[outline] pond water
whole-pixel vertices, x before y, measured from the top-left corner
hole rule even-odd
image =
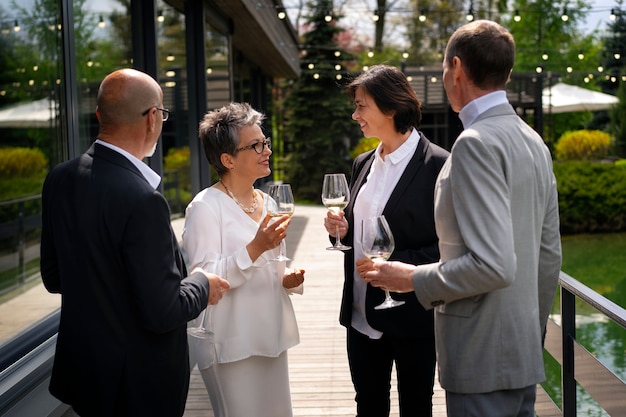
[[[622,307],[626,307],[626,233],[611,234],[562,236],[563,252],[563,271],[590,288]],[[622,380],[626,381],[626,331],[591,307],[577,299],[576,306],[576,338],[589,351]],[[546,363],[547,381],[542,384],[557,404],[561,404],[560,365],[546,354]],[[579,387],[577,398],[577,412],[579,416],[602,417],[610,416],[594,400]],[[559,314],[559,298],[558,295],[553,307],[555,315]],[[554,316],[555,321],[559,322],[558,316]]]

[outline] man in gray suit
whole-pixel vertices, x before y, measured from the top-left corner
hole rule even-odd
[[[561,265],[561,253],[557,193],[550,152],[539,135],[520,118],[508,102],[505,89],[514,63],[515,46],[512,35],[495,22],[480,20],[463,26],[454,33],[448,43],[443,64],[443,80],[450,104],[457,111],[465,129],[456,140],[449,158],[440,172],[435,189],[435,220],[441,258],[437,263],[416,266],[397,262],[373,263],[365,258],[357,262],[359,273],[372,285],[400,292],[414,291],[420,303],[426,308],[435,308],[435,330],[440,382],[446,393],[448,416],[482,417],[534,416],[535,386],[545,379],[542,348],[547,320],[555,294]]]

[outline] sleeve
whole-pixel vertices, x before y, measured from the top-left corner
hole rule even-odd
[[[179,250],[176,238],[171,227],[169,209],[163,196],[156,191],[138,200],[133,208],[125,230],[122,250],[124,263],[129,277],[129,285],[136,300],[137,309],[147,329],[159,333],[170,331],[196,317],[208,304],[209,282],[203,274],[197,273],[183,278],[179,257]]]
[[[267,264],[265,257],[261,256],[253,263],[244,244],[231,253],[225,254],[222,245],[222,240],[225,233],[225,226],[221,211],[216,210],[216,205],[210,205],[200,200],[193,200],[187,208],[185,215],[185,224],[183,234],[183,247],[186,253],[190,270],[196,267],[201,267],[209,272],[214,272],[208,267],[211,259],[219,258],[219,268],[222,278],[228,280],[232,289],[242,285],[252,279],[254,270]]]
[[[482,294],[510,285],[515,278],[516,263],[509,193],[501,164],[496,156],[480,139],[470,136],[465,136],[456,141],[451,157],[449,184],[452,197],[452,205],[451,210],[456,220],[463,242],[467,249],[457,257],[441,263],[417,266],[414,276],[414,284],[417,297],[424,306],[430,306],[432,300],[442,300],[447,303],[460,299]]]
[[[40,269],[43,283],[48,292],[55,293],[60,293],[61,291],[59,268],[53,236],[53,215],[51,212],[52,208],[50,199],[55,193],[50,189],[52,181],[51,175],[48,175],[44,183],[42,194],[42,226],[40,252]]]
[[[547,202],[546,212],[542,229],[539,259],[538,280],[539,310],[542,332],[545,330],[558,285],[559,277],[562,264],[562,257],[557,189],[556,184],[556,180],[552,173],[552,181]]]

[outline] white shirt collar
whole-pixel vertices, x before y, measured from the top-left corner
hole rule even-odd
[[[413,154],[419,143],[420,137],[419,133],[414,127],[411,133],[406,141],[404,141],[400,147],[385,156],[385,162],[389,157],[389,161],[394,165],[397,164],[405,158],[411,156]],[[375,161],[383,162],[380,156],[381,144],[379,144],[375,152]]]
[[[506,91],[502,90],[497,90],[475,99],[464,106],[459,113],[459,117],[465,129],[472,125],[477,117],[489,109],[498,105],[508,103],[508,100],[506,96]]]
[[[95,143],[99,144],[115,151],[121,154],[126,157],[129,161],[135,165],[146,180],[150,185],[150,186],[156,190],[161,181],[161,177],[147,165],[142,161],[137,158],[125,150],[107,142],[103,141],[99,139],[96,139]]]

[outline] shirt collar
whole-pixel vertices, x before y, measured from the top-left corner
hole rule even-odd
[[[407,157],[413,154],[419,142],[420,136],[418,131],[414,127],[411,133],[408,138],[404,141],[400,147],[385,156],[385,161],[389,160],[393,165],[397,164]],[[381,144],[379,144],[375,152],[375,161],[379,161],[381,163],[385,163],[380,156]]]
[[[508,100],[506,96],[506,91],[502,90],[497,90],[475,99],[464,106],[459,113],[459,118],[462,123],[464,128],[467,128],[473,124],[477,117],[489,109],[498,105],[508,103]]]
[[[126,157],[140,172],[152,188],[156,190],[161,181],[161,177],[147,165],[142,161],[137,158],[125,150],[110,143],[103,141],[99,139],[96,139],[95,143],[99,144],[115,151]]]

